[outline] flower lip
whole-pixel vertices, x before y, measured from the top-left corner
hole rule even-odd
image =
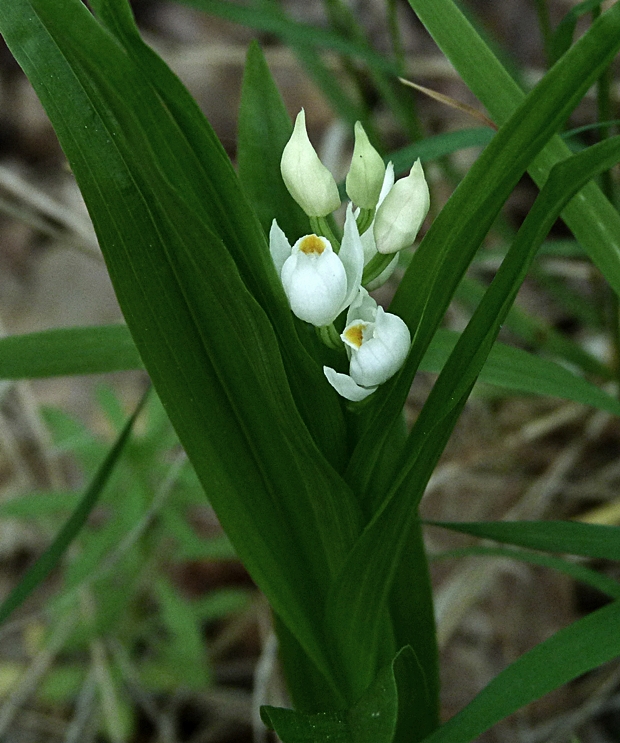
[[[331,246],[326,239],[314,234],[310,234],[305,236],[298,241],[292,250],[296,248],[307,255],[321,255],[327,247],[331,248]]]
[[[364,341],[364,333],[370,324],[362,321],[358,321],[347,326],[341,336],[345,344],[351,348],[357,350],[361,347]]]

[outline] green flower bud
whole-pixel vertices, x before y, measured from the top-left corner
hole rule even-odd
[[[346,180],[346,193],[355,205],[363,209],[374,209],[377,205],[385,172],[385,165],[380,155],[371,144],[361,124],[358,120],[355,125],[355,144],[350,168]]]

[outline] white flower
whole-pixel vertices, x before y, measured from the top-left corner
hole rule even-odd
[[[412,245],[423,222],[428,212],[430,201],[429,191],[419,158],[414,164],[408,176],[397,181],[389,191],[377,210],[373,226],[373,231],[376,248],[381,254],[391,254]]]
[[[323,368],[326,378],[340,395],[351,401],[363,400],[375,391],[379,385],[391,378],[401,367],[409,351],[411,339],[408,327],[400,317],[386,312],[370,297],[365,289],[360,288],[359,294],[350,306],[347,318],[347,324],[341,336],[346,346],[350,361],[349,374],[342,374],[327,366]]]
[[[281,160],[281,173],[285,184],[290,194],[308,216],[313,217],[323,217],[338,209],[341,203],[336,183],[331,173],[321,162],[308,137],[305,121],[305,113],[302,108],[296,119],[293,134],[284,148]]]
[[[377,206],[386,168],[380,155],[371,144],[359,120],[355,125],[355,143],[350,168],[346,178],[346,193],[355,205],[363,209],[373,209]]]
[[[274,220],[270,232],[270,251],[293,313],[301,319],[318,327],[330,325],[342,311],[350,305],[359,290],[363,269],[363,249],[352,209],[349,204],[345,221],[343,241],[339,254],[335,253],[330,243],[326,238],[312,234],[302,237],[291,247],[284,233]]]

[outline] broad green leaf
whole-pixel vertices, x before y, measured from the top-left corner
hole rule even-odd
[[[620,561],[620,527],[575,522],[549,521],[527,521],[520,522],[427,522],[427,523],[449,529],[510,544],[551,552],[564,553],[594,558]]]
[[[609,412],[615,415],[620,415],[620,404],[617,399],[583,378],[576,375],[564,367],[549,360],[541,358],[523,350],[500,343],[494,343],[478,377],[480,382],[497,386],[513,393],[544,395],[571,400]],[[460,333],[440,329],[436,334],[420,364],[420,371],[440,372],[459,339]]]
[[[525,99],[525,94],[466,18],[453,0],[408,0],[411,6],[442,51],[453,65],[464,82],[481,102],[498,125],[504,124]],[[620,293],[620,215],[604,196],[596,184],[590,183],[563,211],[562,217],[577,239],[617,293]],[[542,186],[552,166],[570,155],[570,150],[559,136],[554,136],[527,168],[537,185]],[[617,23],[618,7],[611,7],[596,23],[610,24],[611,34],[619,35],[612,27]],[[567,85],[580,80],[578,72],[573,79],[570,72],[566,78]],[[552,69],[567,71],[563,59]],[[564,56],[574,56],[581,39]],[[588,53],[583,46],[577,53]]]
[[[556,570],[601,592],[615,599],[620,599],[620,583],[605,575],[585,567],[583,565],[553,556],[511,548],[477,547],[469,547],[432,554],[431,561],[469,557],[495,557],[516,560]],[[433,522],[437,526],[444,526],[439,522]]]
[[[519,709],[585,673],[620,655],[620,600],[611,604],[566,627],[521,657],[498,675],[476,696],[474,700],[431,735],[424,739],[424,743],[469,743],[498,722]]]
[[[126,4],[95,3],[123,42],[99,25],[80,0],[20,0],[0,6],[0,31],[29,76],[54,125],[87,203],[122,310],[144,363],[219,518],[252,575],[323,673],[336,698],[335,674],[321,644],[318,621],[330,574],[341,562],[357,534],[359,514],[350,490],[325,460],[300,415],[288,379],[304,394],[308,422],[323,416],[324,432],[316,435],[322,443],[339,439],[339,403],[322,378],[314,397],[307,392],[322,374],[299,343],[282,290],[278,286],[260,224],[247,204],[231,166],[207,124],[177,79],[132,33]],[[292,371],[288,378],[284,358]]]
[[[344,425],[336,393],[325,383],[321,365],[313,364],[307,351],[297,337],[300,324],[295,325],[256,216],[246,199],[226,153],[196,103],[178,79],[161,59],[143,42],[135,25],[127,0],[92,0],[94,9],[124,48],[146,82],[162,101],[173,122],[168,138],[160,144],[164,151],[175,145],[167,164],[176,173],[167,175],[178,189],[184,183],[183,198],[193,202],[193,210],[200,215],[222,240],[235,261],[241,276],[270,319],[281,347],[282,355],[296,404],[325,456],[337,466],[344,462]],[[149,130],[150,137],[156,137],[158,129]],[[309,387],[315,391],[313,397],[306,394]],[[156,120],[159,127],[163,127],[164,119]]]
[[[374,683],[351,709],[347,711],[309,715],[285,709],[266,706],[261,708],[261,717],[267,726],[276,731],[283,743],[321,743],[329,741],[340,743],[409,743],[411,739],[411,730],[415,730],[421,710],[428,699],[417,699],[411,694],[412,680],[421,673],[411,647],[405,647],[396,656],[378,675]]]
[[[0,338],[0,379],[12,379],[39,378],[68,375],[95,374],[143,368],[139,354],[126,325],[63,328]]]
[[[52,543],[39,558],[10,593],[0,606],[0,624],[4,623],[11,614],[51,572],[57,565],[72,542],[82,529],[89,515],[96,504],[129,440],[134,424],[147,398],[148,390],[141,400],[99,468],[95,476],[75,509]]]

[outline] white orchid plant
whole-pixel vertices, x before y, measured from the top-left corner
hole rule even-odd
[[[297,116],[292,136],[284,149],[281,161],[281,173],[287,189],[309,218],[313,233],[301,237],[292,245],[274,219],[270,232],[270,251],[292,311],[298,318],[317,327],[320,336],[327,345],[345,350],[349,359],[349,374],[340,373],[328,366],[323,367],[326,378],[342,397],[355,402],[365,399],[400,369],[408,353],[411,342],[410,330],[400,317],[384,311],[368,293],[386,282],[396,267],[399,251],[412,245],[428,212],[430,200],[428,188],[420,161],[415,162],[408,176],[395,182],[393,163],[386,164],[370,142],[360,122],[355,125],[355,145],[345,185],[350,202],[347,207],[342,242],[335,236],[327,217],[341,207],[341,203],[335,179],[319,158],[308,137],[303,108]],[[335,331],[334,322],[348,308],[346,323],[342,333]]]

